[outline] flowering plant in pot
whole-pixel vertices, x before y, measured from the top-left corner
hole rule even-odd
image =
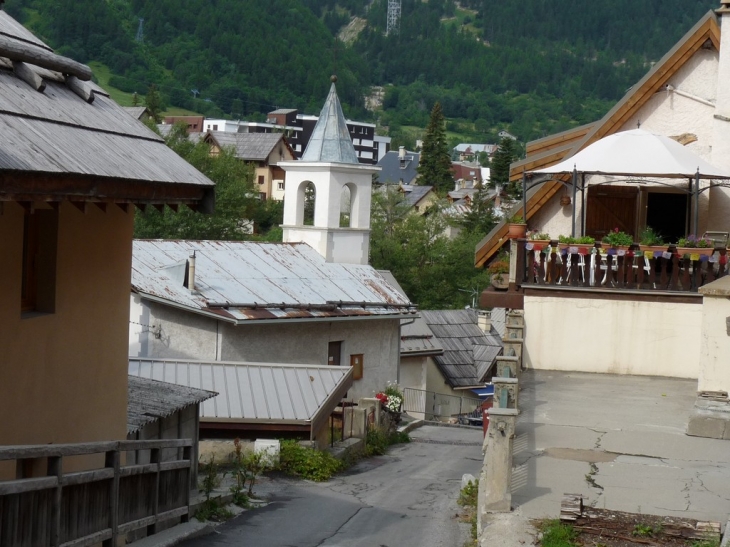
[[[534,231],[526,233],[528,241],[527,246],[527,250],[531,250],[540,251],[551,246],[551,242],[549,233],[543,232]]]
[[[574,236],[564,236],[560,235],[558,239],[560,249],[568,249],[574,248],[578,254],[586,255],[590,253],[590,249],[595,245],[595,238],[588,236],[572,237]]]
[[[634,243],[632,235],[621,231],[616,227],[602,238],[602,247],[609,247],[614,249],[619,248],[624,248],[625,251]]]
[[[688,235],[687,237],[679,239],[676,245],[678,254],[683,258],[687,258],[687,254],[693,260],[699,260],[699,256],[711,256],[714,252],[714,245],[713,241],[706,237],[697,237],[693,235]],[[696,259],[691,255],[697,255]]]
[[[497,257],[487,268],[487,272],[491,275],[491,282],[494,287],[498,289],[505,290],[509,287],[509,281],[508,277],[510,264],[509,263],[509,258],[505,259],[501,257]]]
[[[666,251],[667,245],[659,233],[648,225],[641,233],[639,237],[640,250],[647,254],[649,259],[653,256],[658,256],[657,253],[662,253]]]

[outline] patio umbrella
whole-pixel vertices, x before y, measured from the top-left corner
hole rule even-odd
[[[578,173],[667,178],[694,178],[698,176],[703,179],[730,179],[730,172],[712,165],[684,146],[669,137],[654,134],[641,129],[634,129],[613,134],[592,144],[571,157],[553,166],[535,171],[536,174],[549,174],[572,173],[575,169]]]

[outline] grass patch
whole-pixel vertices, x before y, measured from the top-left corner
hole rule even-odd
[[[690,547],[720,547],[721,542],[719,538],[714,538],[716,539],[711,539],[699,540],[692,543]]]
[[[556,519],[543,521],[540,526],[543,535],[540,545],[543,547],[577,547],[575,540],[577,537],[577,533],[571,525],[565,524]]]
[[[470,524],[471,539],[464,544],[464,547],[477,547],[477,509],[478,488],[479,482],[477,478],[474,482],[470,481],[461,490],[457,503],[465,508],[464,512],[460,517],[461,522],[466,522]]]
[[[106,91],[115,102],[122,106],[133,106],[133,94],[122,91],[109,85],[109,80],[112,75],[110,69],[103,63],[97,61],[93,61],[88,64],[92,70],[97,83],[101,87]],[[140,97],[140,104],[143,104],[143,97]]]
[[[389,433],[385,430],[381,428],[373,428],[368,431],[366,436],[364,454],[367,457],[385,454],[390,445],[406,443],[410,442],[410,438],[407,433],[401,432],[397,432]]]

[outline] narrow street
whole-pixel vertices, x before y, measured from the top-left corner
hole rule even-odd
[[[460,510],[457,504],[462,474],[469,473],[478,476],[482,459],[482,431],[460,428],[426,426],[411,432],[413,442],[392,448],[387,455],[363,460],[345,473],[325,483],[280,479],[265,482],[256,492],[269,498],[271,503],[263,508],[246,512],[218,528],[214,534],[183,543],[184,547],[201,547],[227,545],[266,547],[312,547],[327,546],[352,547],[461,547],[469,537],[469,524],[460,523],[456,515]]]

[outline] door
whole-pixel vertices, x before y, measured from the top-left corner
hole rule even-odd
[[[329,342],[328,353],[328,365],[333,366],[340,366],[341,362],[341,353],[342,341],[335,341],[333,342]]]
[[[610,231],[617,230],[631,234],[635,240],[638,236],[636,226],[638,195],[638,188],[630,186],[594,186],[588,188],[588,195],[586,209],[586,235],[594,237],[598,242]]]
[[[647,196],[647,212],[646,225],[654,229],[667,242],[675,242],[679,239],[686,236],[688,232],[688,214],[690,202],[689,195],[685,193],[649,192]]]

